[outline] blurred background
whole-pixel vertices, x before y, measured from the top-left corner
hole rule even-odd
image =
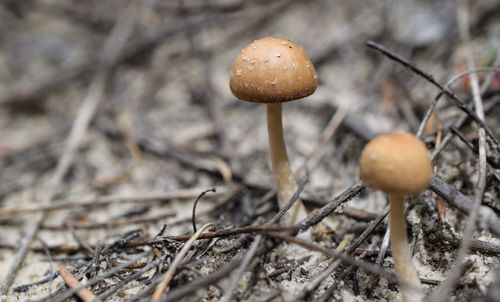
[[[312,207],[330,199],[357,181],[357,161],[362,147],[374,134],[398,130],[416,132],[426,111],[439,91],[414,73],[365,45],[372,39],[411,61],[442,84],[467,69],[465,46],[472,48],[475,67],[498,66],[500,47],[500,0],[471,1],[467,6],[471,43],[464,43],[457,23],[458,1],[403,0],[368,1],[304,0],[151,0],[135,1],[113,0],[1,0],[0,5],[0,208],[33,208],[54,201],[78,200],[97,196],[190,190],[186,198],[177,196],[169,203],[114,203],[98,209],[65,209],[42,218],[41,230],[32,238],[33,246],[78,245],[74,232],[68,231],[67,222],[75,224],[79,239],[90,244],[111,242],[136,229],[142,229],[142,238],[152,238],[166,222],[168,234],[187,233],[191,226],[181,221],[190,218],[193,200],[203,189],[217,187],[222,195],[243,184],[235,205],[215,211],[212,206],[223,198],[215,194],[198,207],[214,215],[201,217],[200,221],[217,221],[224,226],[244,225],[266,210],[253,204],[274,186],[268,156],[267,132],[264,106],[240,101],[231,94],[228,81],[231,65],[241,49],[256,39],[269,35],[288,38],[301,45],[310,56],[318,72],[320,84],[314,95],[284,105],[285,137],[293,169],[299,179],[307,174],[309,178],[303,195]],[[370,192],[351,202],[345,211],[351,214],[327,223],[334,231],[329,240],[334,247],[345,234],[358,232],[365,223],[360,217],[373,218],[385,208],[385,198],[381,193]],[[437,165],[443,178],[466,193],[473,191],[475,156],[462,146],[444,152]],[[15,214],[0,223],[0,272],[8,272],[25,229],[37,216]],[[37,281],[56,268],[44,253],[29,253],[15,279],[13,287]],[[425,141],[432,147],[439,129],[448,129],[461,112],[450,102],[441,100],[424,134]],[[484,292],[493,275],[491,269],[482,268],[478,276],[462,293],[465,301]],[[397,292],[371,289],[370,294],[353,286],[347,292],[361,299],[392,299]],[[436,259],[428,255],[421,261],[432,273],[425,277],[440,279],[452,261],[436,272]],[[50,286],[45,284],[15,293],[24,297],[41,298],[48,294]],[[469,81],[465,78],[451,85],[457,95],[467,101],[470,94]],[[487,123],[500,135],[497,105],[486,116]],[[131,217],[139,218],[141,222],[91,228],[92,224],[120,221]],[[500,77],[497,72],[486,88],[491,92],[500,90]],[[432,201],[419,210],[437,219]],[[460,227],[453,212],[447,226],[455,233]],[[490,205],[497,210],[496,189],[491,189]],[[369,240],[376,249],[384,232]],[[480,268],[499,259],[481,258]],[[473,128],[463,130],[473,140],[477,138]],[[451,258],[454,252],[443,248]]]
[[[255,162],[249,158],[266,148],[263,107],[236,101],[228,89],[228,75],[231,64],[241,48],[257,38],[269,35],[289,38],[301,45],[310,55],[320,76],[320,84],[317,93],[303,101],[287,104],[285,118],[291,151],[301,157],[314,147],[321,129],[338,107],[347,108],[352,114],[351,127],[367,127],[354,132],[384,132],[392,130],[416,130],[420,120],[436,92],[419,78],[364,45],[369,40],[375,40],[417,63],[422,69],[445,82],[453,75],[467,69],[457,28],[455,1],[322,1],[141,1],[129,4],[123,1],[3,1],[1,13],[0,93],[2,149],[18,149],[38,141],[62,139],[72,123],[80,103],[89,93],[89,84],[95,75],[105,69],[106,76],[96,120],[109,120],[125,114],[127,122],[135,131],[155,136],[171,146],[193,151],[213,153],[226,157],[237,157],[231,162],[237,170],[252,173]],[[486,66],[494,61],[499,42],[498,1],[480,1],[470,6],[471,32],[476,44],[477,64]],[[129,31],[123,41],[112,42],[105,60],[104,48],[114,27],[120,27],[120,20]],[[350,130],[348,138],[341,134],[336,137],[338,146],[347,146],[355,141]],[[119,168],[105,157],[107,167],[94,171],[97,175]],[[334,178],[354,176],[339,170]],[[96,124],[95,135],[103,134],[102,127]]]

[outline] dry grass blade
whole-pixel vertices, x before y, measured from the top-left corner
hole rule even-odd
[[[300,301],[304,299],[325,279],[334,272],[336,268],[341,264],[341,260],[336,260],[329,265],[324,271],[311,280],[309,284],[305,286],[299,294],[294,300],[296,301]],[[353,241],[346,250],[346,254],[350,254],[356,250],[385,218],[389,213],[389,209],[386,209],[384,212],[371,222],[368,226],[362,233],[362,234]]]
[[[295,237],[279,234],[268,234],[268,236],[274,238],[284,240],[318,252],[320,252],[330,257],[336,258],[348,264],[353,265],[369,272],[380,276],[392,281],[396,281],[396,275],[389,273],[382,269],[378,266],[362,261],[360,261],[354,258],[332,249],[327,249],[317,244]]]
[[[197,232],[193,234],[189,240],[185,243],[183,247],[176,256],[172,262],[169,268],[162,281],[158,284],[154,293],[152,297],[152,301],[160,301],[167,287],[168,287],[184,257],[195,242],[205,230],[211,227],[215,227],[215,225],[211,223],[207,223],[201,227]]]
[[[259,235],[255,237],[255,238],[252,244],[248,250],[245,254],[240,265],[236,271],[232,280],[229,286],[226,290],[225,293],[220,300],[222,302],[228,302],[232,301],[234,293],[236,290],[239,282],[243,274],[249,265],[263,239],[263,235]]]
[[[101,274],[90,279],[83,285],[73,288],[58,294],[51,294],[47,297],[40,300],[40,302],[59,301],[63,301],[67,299],[73,295],[78,291],[86,287],[91,286],[103,280],[108,277],[116,274],[122,270],[127,268],[133,265],[138,261],[142,259],[151,253],[150,251],[146,251],[146,252],[139,254],[128,261],[112,268],[106,271]]]
[[[478,179],[474,197],[474,202],[471,210],[463,233],[463,237],[454,266],[449,272],[446,278],[433,292],[429,301],[436,302],[444,301],[448,298],[448,294],[453,288],[461,273],[472,239],[486,186],[487,152],[485,126],[481,124],[481,128],[478,129],[479,143]],[[474,69],[474,63],[472,51],[470,48],[469,17],[469,2],[466,0],[460,0],[458,10],[458,20],[460,35],[464,43],[468,44],[469,47],[467,55],[467,60],[469,69]],[[480,94],[480,89],[477,75],[473,72],[470,76],[470,84],[471,84],[476,115],[484,122],[485,117],[482,100]]]
[[[191,189],[182,189],[163,192],[138,192],[133,194],[121,195],[113,195],[93,197],[86,198],[72,199],[57,202],[45,205],[36,205],[24,207],[0,209],[0,220],[5,219],[11,219],[18,215],[40,212],[47,212],[70,209],[95,207],[107,205],[115,203],[148,203],[160,201],[165,201],[175,199],[187,199],[194,198],[199,195],[199,192],[204,190],[201,188],[193,188]],[[227,193],[227,189],[224,187],[217,187],[216,190],[211,196],[218,196]]]
[[[65,282],[70,288],[74,289],[81,288],[76,291],[76,295],[78,295],[80,299],[85,302],[100,301],[91,291],[86,288],[82,287],[81,283],[75,277],[63,264],[59,268],[59,273]]]
[[[372,41],[367,42],[368,47],[378,50],[389,58],[399,63],[427,80],[431,83],[438,88],[447,96],[452,100],[457,107],[471,117],[480,127],[484,128],[486,132],[490,137],[493,141],[494,140],[498,145],[499,141],[495,134],[484,122],[478,115],[464,104],[452,91],[440,84],[430,75],[426,73],[421,70],[415,65],[401,56],[395,53],[381,45]]]
[[[500,67],[481,67],[475,68],[465,71],[454,76],[443,86],[449,89],[451,85],[457,81],[474,73],[490,73],[490,75],[494,75],[496,73],[500,73]],[[426,112],[419,126],[418,130],[416,134],[417,137],[421,137],[428,122],[434,112],[438,102],[444,94],[443,92],[439,92],[434,99],[433,102]]]

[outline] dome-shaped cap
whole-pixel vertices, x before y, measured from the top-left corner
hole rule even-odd
[[[233,94],[239,99],[252,102],[267,103],[278,103],[285,102],[301,98],[312,94],[316,89],[318,82],[318,76],[308,56],[302,48],[290,40],[273,37],[266,37],[255,41],[242,50],[240,54],[234,61],[230,77],[230,88]]]
[[[406,133],[391,133],[381,135],[370,141],[365,147],[362,152],[360,160],[360,176],[363,182],[369,187],[381,190],[388,193],[411,194],[416,194],[421,192],[428,187],[432,179],[433,172],[429,152],[424,143],[413,135]]]

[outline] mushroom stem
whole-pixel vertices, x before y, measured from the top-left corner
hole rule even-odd
[[[404,301],[411,302],[415,301],[416,302],[422,301],[423,297],[423,293],[421,284],[412,261],[407,238],[405,217],[404,212],[404,195],[400,194],[392,193],[389,194],[390,210],[390,228],[391,250],[396,273],[399,279],[400,279],[405,283],[400,285]]]
[[[286,205],[297,189],[297,186],[291,171],[283,136],[282,117],[282,103],[271,103],[267,105],[267,118],[269,138],[269,143],[271,155],[272,169],[277,181],[277,190],[278,202],[281,208]],[[290,215],[285,215],[285,223],[294,223],[306,217],[306,211],[300,198],[289,211]]]

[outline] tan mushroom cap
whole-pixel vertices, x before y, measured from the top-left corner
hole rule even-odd
[[[318,77],[314,67],[305,51],[291,40],[273,37],[266,37],[255,41],[243,49],[240,54],[233,63],[230,78],[230,88],[233,94],[238,98],[245,101],[263,103],[278,103],[290,101],[310,95],[315,91],[318,83]]]
[[[416,194],[425,190],[429,185],[432,179],[433,172],[429,152],[425,144],[412,134],[396,132],[381,135],[370,141],[363,149],[360,159],[360,176],[362,180],[368,187],[381,190],[388,193],[409,194]]]

